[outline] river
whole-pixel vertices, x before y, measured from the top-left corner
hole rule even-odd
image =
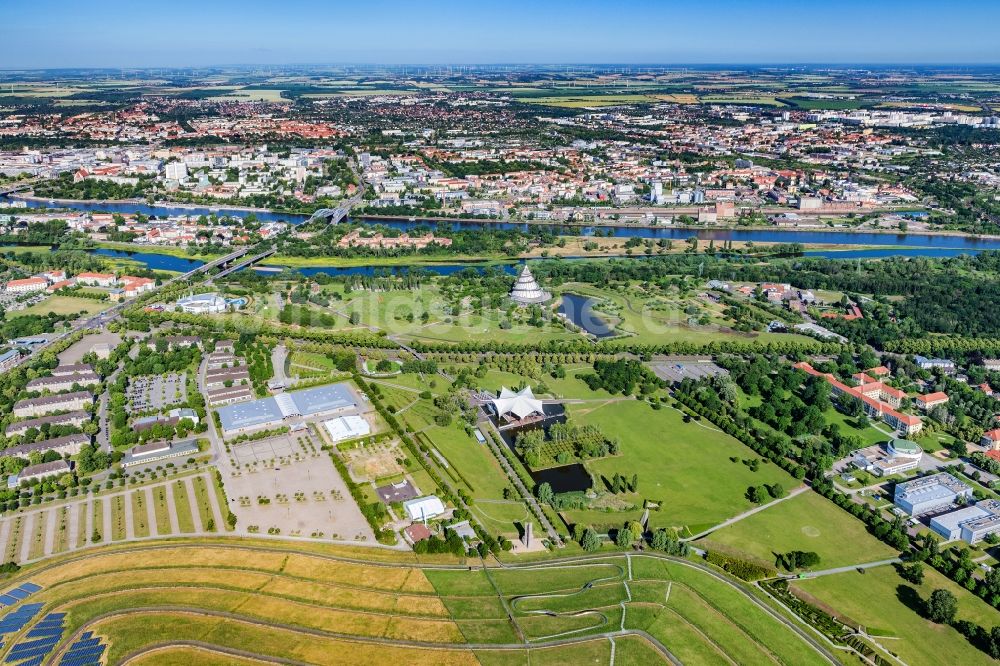
[[[585,226],[547,225],[555,233],[563,235],[607,235],[683,241],[691,237],[722,242],[766,244],[786,242],[851,246],[887,246],[877,249],[851,250],[865,254],[847,254],[832,250],[807,252],[807,256],[828,256],[850,258],[872,258],[901,255],[948,256],[1000,248],[1000,238],[986,238],[959,235],[890,233],[793,229],[700,229],[665,227],[635,227],[604,225]],[[193,207],[131,203],[82,202],[69,204],[49,204],[45,201],[27,200],[28,208],[55,206],[78,211],[98,211],[142,214],[161,217],[176,215],[198,216],[216,214],[242,218],[252,214],[262,221],[283,221],[298,225],[308,218],[304,215],[249,211],[209,207]],[[530,230],[533,225],[526,223],[496,222],[449,222],[439,223],[452,230],[505,229]],[[363,221],[404,231],[423,226],[437,227],[438,223],[403,219],[381,220],[358,218]],[[0,207],[10,198],[0,196]]]

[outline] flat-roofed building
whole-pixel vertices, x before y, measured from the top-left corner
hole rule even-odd
[[[975,544],[991,534],[1000,534],[1000,501],[989,499],[978,502],[976,507],[982,509],[989,514],[965,521],[961,525],[961,538],[971,544]]]
[[[908,440],[894,439],[885,444],[868,447],[859,450],[854,453],[853,463],[858,468],[881,477],[886,477],[910,471],[919,467],[923,452],[919,445]]]
[[[5,371],[15,366],[21,357],[21,352],[17,349],[12,349],[0,354],[0,372]]]
[[[410,520],[415,521],[419,520],[423,521],[443,514],[445,511],[444,503],[436,496],[430,495],[417,498],[404,502],[403,506]]]
[[[357,415],[347,415],[326,421],[324,425],[331,439],[334,443],[366,436],[371,433],[371,427],[367,420],[361,416]]]
[[[128,451],[122,460],[122,466],[127,467],[142,464],[147,464],[167,459],[186,455],[191,456],[200,452],[196,439],[190,439],[178,442],[158,441],[135,446]]]
[[[226,406],[217,410],[224,435],[230,436],[249,431],[279,427],[284,420],[294,417],[304,417],[328,415],[347,411],[357,407],[358,401],[354,393],[346,383],[337,383],[304,390],[280,394],[276,396]]]
[[[895,486],[894,504],[912,517],[944,509],[955,504],[961,498],[967,500],[972,497],[972,488],[950,474],[945,472],[935,474],[899,484]]]
[[[930,520],[931,529],[948,541],[959,539],[961,535],[963,525],[969,521],[994,515],[977,505],[971,505],[936,516]]]
[[[69,411],[80,410],[93,401],[93,395],[85,390],[75,392],[37,398],[30,398],[19,401],[13,406],[13,414],[19,418],[39,416],[59,411]]]
[[[77,455],[83,446],[91,442],[90,435],[79,433],[37,442],[22,444],[3,450],[2,455],[21,457],[26,457],[34,451],[42,454],[53,451],[61,455]]]
[[[5,434],[9,437],[17,435],[22,435],[30,429],[34,428],[40,430],[43,425],[70,426],[80,427],[91,418],[90,413],[83,411],[74,411],[67,413],[14,422],[8,425],[5,430]]]

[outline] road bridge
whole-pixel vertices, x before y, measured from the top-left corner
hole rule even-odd
[[[235,263],[214,276],[209,277],[207,281],[210,284],[213,280],[225,277],[233,273],[260,261],[263,259],[276,253],[276,248],[271,248],[266,251],[244,260]]]
[[[326,218],[330,224],[337,224],[345,219],[349,211],[349,207],[343,206],[333,209],[326,208],[315,211],[311,217],[307,221],[307,223]]]

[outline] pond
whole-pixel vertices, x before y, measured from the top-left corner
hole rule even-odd
[[[536,484],[549,483],[555,493],[578,492],[584,492],[590,490],[594,484],[592,478],[583,464],[579,463],[572,464],[535,471],[531,475]]]
[[[594,312],[593,307],[597,302],[595,299],[577,294],[565,293],[562,297],[559,313],[564,315],[574,324],[586,332],[600,339],[615,336],[615,330],[604,318]]]

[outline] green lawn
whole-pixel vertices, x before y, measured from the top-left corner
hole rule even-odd
[[[571,405],[568,411],[573,421],[598,425],[607,436],[617,437],[621,445],[620,455],[586,462],[599,489],[604,487],[601,477],[610,479],[616,472],[628,476],[638,474],[638,492],[630,499],[639,506],[642,499],[659,501],[662,508],[649,514],[652,527],[688,527],[694,534],[752,507],[744,495],[748,486],[779,483],[788,491],[800,483],[773,463],[762,463],[756,473],[740,462],[730,462],[731,455],[741,459],[760,458],[753,451],[705,421],[684,423],[680,414],[672,409],[654,410],[644,401],[626,400],[598,405]],[[609,512],[605,522],[618,524],[624,517]],[[594,516],[577,516],[573,510],[566,513],[571,522]]]
[[[509,485],[506,475],[500,465],[487,445],[481,444],[472,436],[468,435],[456,422],[447,427],[433,426],[426,428],[422,434],[448,461],[451,469],[459,474],[460,479],[474,498],[502,499],[503,489]]]
[[[182,481],[178,480],[173,482],[172,487],[174,498],[174,504],[177,514],[179,530],[183,533],[189,533],[194,532],[194,523],[186,488]]]
[[[130,494],[130,500],[132,504],[133,530],[136,537],[145,537],[150,535],[150,528],[146,500],[146,496],[143,490],[139,489]]]
[[[936,624],[920,616],[915,608],[937,588],[950,589],[959,600],[959,618],[973,621],[988,628],[997,624],[997,612],[984,602],[926,565],[924,583],[918,587],[904,581],[892,567],[880,567],[863,573],[851,572],[799,581],[794,585],[834,610],[843,620],[864,625],[869,633],[895,637],[880,641],[910,666],[932,666],[946,662],[952,664],[981,664],[994,663],[987,655],[971,645],[952,627]]]
[[[839,424],[842,434],[850,434],[860,437],[866,446],[870,445],[883,443],[891,439],[891,436],[879,430],[870,423],[866,427],[860,428],[856,418],[846,416],[831,406],[824,414],[827,424]],[[883,424],[879,427],[889,428]]]
[[[821,558],[820,569],[844,566],[890,558],[898,555],[895,551],[867,533],[863,523],[829,501],[813,492],[807,491],[714,533],[699,541],[700,545],[710,550],[717,543],[725,550],[737,551],[758,559],[769,565],[773,565],[776,553],[797,550],[817,552]]]
[[[53,295],[40,302],[22,310],[8,311],[5,315],[7,319],[19,316],[34,315],[44,315],[52,313],[63,315],[80,313],[91,314],[96,313],[111,307],[113,305],[108,301],[100,301],[92,299],[67,296]]]

